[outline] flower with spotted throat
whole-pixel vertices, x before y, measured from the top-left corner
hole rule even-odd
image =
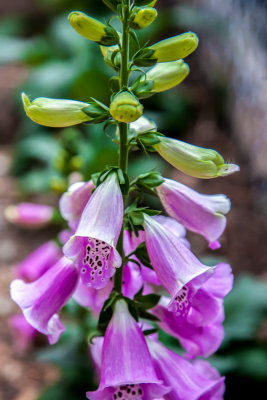
[[[78,266],[81,276],[82,282],[89,287],[96,289],[104,288],[115,273],[115,268],[121,267],[121,257],[116,249],[116,245],[120,234],[123,220],[123,198],[116,173],[110,173],[104,181],[95,190],[84,209],[79,224],[75,233],[63,247],[64,254],[69,258]]]
[[[152,360],[147,346],[145,338],[139,326],[129,312],[127,304],[122,298],[116,302],[113,315],[105,334],[102,351],[101,364],[101,378],[99,388],[94,392],[87,392],[87,397],[91,400],[118,400],[122,399],[133,400],[148,400],[159,399],[169,390],[157,376],[152,364]],[[99,356],[98,362],[101,360]]]

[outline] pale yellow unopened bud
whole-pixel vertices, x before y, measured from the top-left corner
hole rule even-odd
[[[155,50],[153,57],[157,58],[157,62],[167,62],[185,58],[190,54],[197,48],[198,44],[198,38],[196,34],[192,32],[187,32],[182,34],[163,40],[155,44],[150,47],[151,49]]]
[[[177,169],[191,176],[204,179],[214,178],[231,174],[239,170],[238,166],[234,164],[225,164],[223,157],[219,153],[214,150],[196,146],[177,140],[159,136],[160,142],[153,146],[155,149],[163,158]]]
[[[71,25],[80,35],[88,39],[103,45],[107,46],[116,45],[119,41],[119,35],[117,31],[113,27],[106,25],[99,21],[79,11],[74,12],[70,13],[69,17],[68,17]]]
[[[81,110],[89,105],[83,102],[71,100],[56,99],[44,98],[37,98],[31,102],[24,92],[22,95],[22,99],[24,106],[25,111],[28,117],[33,121],[41,125],[52,127],[66,127],[78,124],[89,121],[93,119]]]
[[[127,91],[124,91],[117,94],[114,98],[110,106],[110,113],[114,119],[124,123],[128,123],[133,122],[140,118],[143,112],[143,107],[135,96]]]
[[[182,82],[186,78],[190,71],[189,66],[182,60],[178,60],[176,61],[164,63],[160,63],[155,66],[147,72],[146,76],[141,79],[141,82],[145,80],[149,81],[153,81],[153,85],[152,92],[160,92],[168,90],[174,87]]]
[[[132,22],[132,26],[136,29],[142,29],[147,27],[153,23],[156,18],[158,14],[156,9],[151,7],[146,7],[144,8],[140,8],[136,13]]]

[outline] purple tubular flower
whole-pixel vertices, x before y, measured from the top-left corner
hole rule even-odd
[[[60,199],[59,204],[60,211],[64,219],[67,220],[71,228],[74,230],[77,228],[79,221],[83,211],[91,196],[92,190],[96,187],[91,180],[87,182],[79,182],[75,183],[69,187],[68,191],[62,195]]]
[[[77,287],[73,295],[74,300],[83,307],[87,307],[95,313],[99,314],[102,308],[104,303],[109,296],[113,288],[113,284],[110,280],[104,288],[99,290],[86,286],[82,282],[80,278]]]
[[[15,315],[10,318],[8,322],[9,322],[10,327],[12,328],[12,332],[14,339],[14,345],[15,349],[19,352],[24,352],[30,348],[35,338],[38,333],[38,331],[29,324],[23,315],[24,314],[18,314],[20,315]]]
[[[58,246],[52,241],[48,241],[39,247],[28,256],[20,263],[16,266],[15,271],[16,278],[20,278],[30,282],[36,280],[41,276],[58,261],[61,257],[61,252]]]
[[[115,274],[115,268],[121,267],[121,258],[116,248],[123,221],[123,200],[122,195],[116,174],[112,172],[101,185],[99,185],[91,197],[83,212],[76,232],[64,246],[63,249],[65,256],[72,259],[79,268],[81,275],[82,282],[86,285],[95,289],[100,289],[106,286],[109,280]]]
[[[223,400],[224,384],[224,378],[220,377],[217,371],[206,362],[199,362],[191,363],[179,355],[168,349],[158,342],[157,341],[147,340],[149,349],[153,360],[154,367],[159,378],[163,380],[163,382],[171,388],[171,391],[164,396],[164,400]]]
[[[130,314],[125,300],[118,300],[116,304],[113,316],[106,331],[102,350],[101,369],[101,378],[98,390],[94,392],[87,392],[87,397],[92,400],[118,400],[122,398],[126,399],[145,400],[157,399],[165,394],[170,389],[163,385],[161,380],[159,380],[154,370],[151,357],[143,334],[137,323]]]
[[[56,343],[64,330],[64,326],[60,322],[57,312],[61,309],[71,296],[76,286],[78,279],[78,272],[74,264],[63,256],[59,261],[37,280],[31,283],[26,283],[21,280],[15,280],[11,282],[10,293],[12,300],[18,304],[22,311],[27,322],[40,332],[47,335],[50,344]]]
[[[161,328],[173,336],[177,337],[188,353],[188,357],[193,358],[199,356],[209,356],[217,350],[223,339],[224,333],[222,325],[224,318],[224,312],[223,305],[224,297],[232,290],[233,278],[231,268],[228,264],[222,263],[214,267],[214,272],[208,280],[199,286],[199,282],[192,280],[187,286],[186,296],[191,293],[190,297],[181,298],[180,309],[177,304],[171,310],[167,308],[169,303],[169,299],[162,297],[159,304],[151,311],[160,319],[159,324]],[[186,308],[183,306],[186,299],[188,303]]]
[[[155,218],[144,214],[144,224],[146,239],[146,245],[151,263],[156,273],[162,284],[171,296],[171,300],[170,307],[173,308],[176,303],[179,307],[186,308],[188,305],[188,298],[192,295],[186,285],[195,278],[198,278],[198,283],[203,282],[209,278],[212,272],[213,268],[207,266],[201,263],[192,253],[185,244],[168,229],[158,222]]]
[[[8,206],[5,210],[5,215],[8,221],[16,225],[32,228],[38,228],[43,227],[49,224],[52,219],[54,210],[52,207],[45,205],[30,203],[20,203],[16,205],[12,205]]]
[[[224,194],[214,195],[203,195],[180,183],[170,179],[166,179],[160,186],[156,188],[158,194],[165,209],[169,215],[177,220],[185,226],[186,228],[203,236],[209,243],[210,248],[215,249],[220,247],[218,240],[224,231],[226,224],[226,217],[223,216],[229,212],[231,205],[230,201]]]

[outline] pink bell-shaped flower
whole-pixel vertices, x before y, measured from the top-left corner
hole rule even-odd
[[[224,194],[214,195],[207,195],[201,194],[182,184],[173,180],[167,179],[156,189],[157,193],[165,209],[169,215],[177,220],[188,229],[201,235],[209,242],[209,246],[213,249],[220,247],[218,240],[225,228],[226,224],[226,219],[225,215],[229,212],[231,205],[230,201]]]
[[[109,280],[115,274],[115,268],[121,267],[121,257],[116,249],[116,245],[120,234],[123,220],[123,199],[116,173],[111,173],[102,184],[97,187],[87,204],[83,212],[77,229],[75,233],[63,247],[64,254],[74,262],[78,266],[81,276],[82,282],[89,287],[96,289],[100,289],[106,286]]]
[[[206,362],[199,362],[191,363],[179,355],[167,348],[157,341],[148,340],[148,345],[153,361],[154,367],[159,378],[163,380],[163,382],[171,388],[170,392],[164,395],[164,400],[223,400],[224,386],[224,378],[220,377],[218,372]]]
[[[78,279],[78,272],[73,263],[63,256],[59,261],[37,280],[31,283],[26,283],[21,280],[13,280],[10,287],[10,294],[13,301],[17,303],[22,310],[25,318],[30,325],[40,332],[47,335],[50,344],[56,343],[64,330],[64,326],[60,322],[57,312],[64,306],[71,296],[76,286]]]
[[[144,224],[146,240],[146,245],[151,263],[160,281],[171,297],[170,308],[173,308],[177,304],[180,309],[188,306],[188,298],[192,293],[188,292],[187,284],[194,279],[198,278],[198,283],[203,282],[211,276],[213,268],[207,266],[201,263],[179,237],[173,234],[171,230],[160,224],[156,218],[144,214]]]
[[[232,288],[233,282],[233,275],[231,271],[231,267],[227,264],[221,263],[214,268],[214,272],[208,280],[199,286],[193,280],[186,286],[187,290],[186,295],[191,292],[191,297],[185,296],[178,305],[182,305],[181,310],[177,307],[170,310],[168,307],[170,298],[162,297],[158,305],[150,311],[160,319],[159,326],[171,335],[179,339],[181,344],[187,351],[187,356],[191,358],[199,356],[208,356],[214,353],[218,348],[223,340],[224,334],[222,323],[224,319],[224,310],[223,305],[224,297],[229,293]],[[185,301],[189,302],[185,308]]]
[[[127,303],[123,300],[118,300],[115,305],[114,313],[105,334],[102,351],[101,366],[101,378],[99,388],[94,392],[87,392],[87,397],[91,400],[116,400],[123,399],[148,400],[157,399],[163,396],[170,389],[163,385],[161,380],[157,376],[153,367],[151,357],[149,353],[145,338],[140,328],[135,320],[129,313]]]

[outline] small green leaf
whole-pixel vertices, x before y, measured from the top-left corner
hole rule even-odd
[[[139,300],[141,303],[141,305],[142,309],[146,310],[155,307],[158,303],[159,301],[161,296],[153,293],[150,294],[142,296]]]

